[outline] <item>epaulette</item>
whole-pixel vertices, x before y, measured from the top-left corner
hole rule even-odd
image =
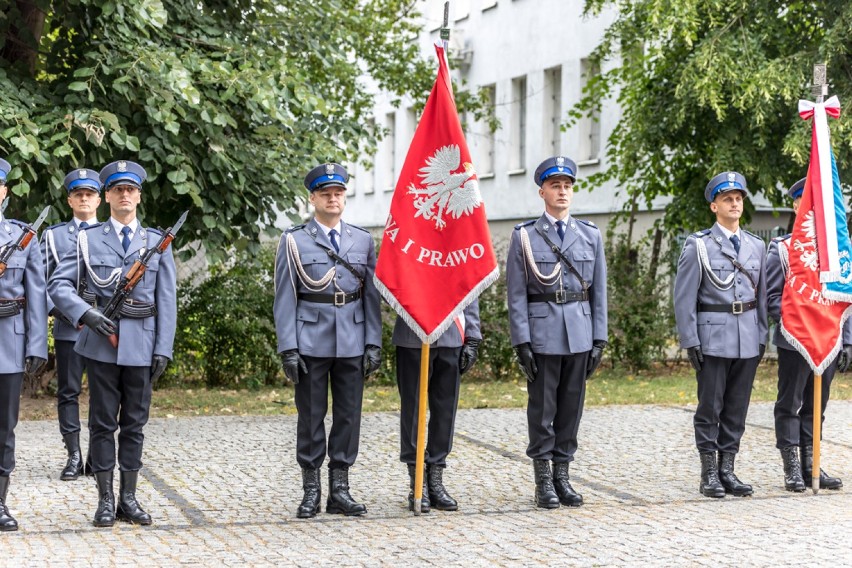
[[[370,234],[370,232],[366,229],[362,227],[348,223],[346,223],[347,227],[351,227],[355,229],[357,229],[366,233]]]
[[[741,229],[743,232],[753,237],[762,241],[763,239],[757,235],[747,230],[743,229]]]
[[[576,219],[577,221],[595,229],[599,230],[599,228],[594,222],[580,219]]]
[[[285,230],[285,233],[291,233],[297,230],[303,229],[306,225],[307,224],[299,224],[301,225],[296,225],[289,228]]]
[[[692,236],[698,237],[705,236],[711,233],[712,229],[703,229],[705,230],[698,231],[692,234]]]
[[[47,228],[46,230],[52,230],[63,226],[67,223],[65,222],[61,222],[56,224],[55,224],[48,227]]]
[[[20,221],[16,219],[5,219],[10,222],[12,222],[11,223],[19,226],[25,228],[29,226],[27,223]]]
[[[153,233],[159,236],[162,236],[163,234],[162,230],[158,228],[146,228],[146,232]]]
[[[782,242],[790,238],[791,238],[791,234],[788,234],[772,238],[772,242]]]
[[[520,223],[515,226],[515,230],[519,230],[520,228],[534,224],[537,220],[538,219],[534,219],[524,222]]]
[[[81,230],[87,231],[101,226],[105,223],[101,222],[96,223],[92,224],[91,224]]]

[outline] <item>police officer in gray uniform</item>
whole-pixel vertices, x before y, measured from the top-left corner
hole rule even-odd
[[[80,447],[80,422],[78,401],[82,386],[82,377],[85,366],[82,356],[74,351],[74,345],[79,335],[79,329],[70,323],[69,319],[56,309],[48,296],[48,313],[54,316],[53,334],[57,368],[57,404],[59,427],[68,455],[66,464],[60,475],[60,480],[74,480],[84,473],[84,464]],[[78,232],[97,223],[97,209],[101,201],[101,184],[98,171],[82,168],[68,172],[63,183],[68,193],[67,200],[73,215],[70,221],[51,226],[41,235],[46,279],[50,276],[62,257],[70,251],[76,250]],[[84,290],[77,291],[90,304],[95,301],[94,293]],[[90,457],[86,462],[87,469],[91,468]]]
[[[443,471],[446,467],[446,459],[452,448],[455,421],[459,395],[461,376],[469,370],[476,361],[481,338],[478,299],[465,308],[462,315],[430,346],[429,357],[428,398],[429,418],[425,455],[421,512],[429,512],[431,507],[446,511],[458,510],[457,502],[447,491],[443,484]],[[422,342],[401,317],[397,317],[392,339],[396,349],[396,374],[400,397],[400,461],[407,464],[410,481],[409,510],[414,510],[414,492],[418,419],[420,364]]]
[[[804,358],[782,335],[779,324],[775,329],[773,340],[778,349],[778,397],[774,408],[776,445],[782,454],[785,490],[803,492],[811,485],[813,464],[813,405],[814,373]],[[789,266],[790,242],[791,234],[773,239],[770,243],[766,261],[768,314],[776,323],[780,323],[782,298]],[[836,371],[846,372],[852,363],[852,318],[845,322],[842,339],[843,348],[838,357],[822,374],[822,400],[821,415],[823,420],[830,393],[830,386]],[[798,211],[806,179],[801,179],[789,188],[788,194],[793,200],[794,211]],[[821,488],[838,489],[842,487],[842,480],[828,475],[821,468],[819,482]]]
[[[297,432],[297,461],[302,470],[304,497],[296,512],[299,518],[314,517],[320,508],[321,490],[319,469],[328,454],[329,491],[325,512],[356,516],[366,514],[366,507],[352,498],[349,492],[349,468],[354,464],[358,452],[364,379],[379,368],[381,353],[381,322],[379,294],[373,282],[376,262],[375,246],[371,235],[365,230],[342,221],[348,173],[340,164],[327,163],[310,170],[304,181],[316,214],[310,222],[287,230],[280,241],[276,260],[274,314],[280,354],[285,375],[295,386],[295,401],[298,413]],[[327,444],[324,422],[327,413],[329,382],[331,387],[333,420]]]
[[[536,505],[542,508],[583,505],[582,496],[575,492],[569,481],[569,466],[578,447],[577,435],[584,404],[585,382],[599,365],[607,340],[607,274],[601,233],[594,224],[574,218],[569,214],[577,166],[569,158],[558,156],[546,160],[536,168],[534,178],[545,205],[545,213],[538,219],[517,225],[511,237],[506,270],[511,339],[522,369],[529,382],[527,415],[530,441],[526,454],[534,460]]]
[[[130,161],[118,161],[107,165],[99,173],[111,215],[105,223],[94,225],[80,232],[76,249],[62,257],[48,284],[48,291],[57,308],[75,324],[85,324],[75,344],[75,351],[83,356],[89,379],[90,399],[89,427],[92,464],[100,498],[94,518],[94,526],[111,527],[117,519],[144,525],[152,524],[151,517],[136,500],[138,472],[142,468],[143,428],[148,419],[153,385],[163,373],[171,357],[176,327],[176,271],[171,247],[162,254],[153,256],[144,275],[121,309],[119,321],[113,323],[99,311],[108,304],[122,276],[145,251],[156,246],[162,235],[158,230],[142,227],[136,215],[146,171],[140,165]],[[118,429],[118,464],[120,471],[120,491],[117,506],[113,488],[113,472],[116,462],[116,444],[115,433]],[[87,289],[97,296],[97,308],[86,302],[77,293],[84,279]],[[118,334],[118,348],[111,345],[110,336]]]
[[[752,495],[752,486],[740,481],[734,473],[734,461],[743,432],[755,373],[764,352],[767,339],[767,318],[765,244],[760,238],[740,228],[739,223],[747,190],[745,176],[736,172],[723,172],[711,179],[705,189],[705,197],[717,220],[712,228],[694,233],[687,238],[678,264],[674,294],[675,313],[681,348],[687,349],[689,360],[697,372],[698,404],[694,418],[695,438],[702,466],[700,492],[707,497],[724,497],[726,492],[738,496]]]
[[[15,250],[7,262],[6,270],[0,277],[0,380],[0,532],[17,531],[18,523],[8,512],[7,499],[11,473],[15,467],[15,438],[14,429],[18,421],[21,391],[24,374],[36,374],[47,360],[47,311],[45,297],[45,283],[40,249],[34,241],[23,250]],[[13,247],[27,226],[19,221],[4,218],[0,211],[0,252],[5,252],[8,247]],[[5,160],[0,158],[0,204],[6,199],[8,192],[6,180],[12,166]]]

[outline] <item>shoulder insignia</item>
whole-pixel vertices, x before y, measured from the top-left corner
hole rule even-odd
[[[105,223],[101,222],[96,223],[92,224],[91,224],[81,230],[87,231],[101,226]]]
[[[162,230],[157,228],[146,228],[145,230],[150,233],[154,234],[158,236],[162,236],[163,234]]]
[[[537,221],[537,219],[533,219],[533,220],[526,221],[518,224],[513,229],[518,230],[523,227],[529,226],[533,224]]]
[[[705,236],[710,234],[712,230],[710,229],[706,229],[699,231],[695,232],[692,236],[699,237]]]
[[[747,234],[756,239],[763,241],[763,239],[757,235],[747,230],[743,229],[742,230],[743,232]]]
[[[580,219],[575,219],[579,222],[585,225],[596,229],[599,230],[599,228],[594,222]]]
[[[370,234],[370,232],[366,229],[362,227],[353,224],[347,223],[346,222],[346,226],[355,229],[357,229],[366,233]]]
[[[60,227],[64,227],[67,223],[65,222],[61,222],[50,226],[45,230],[52,230]]]
[[[775,237],[771,240],[774,242],[782,242],[791,238],[791,234],[787,234],[781,236]]]
[[[29,226],[27,223],[14,219],[6,219],[6,220],[15,225],[17,225],[25,228]]]
[[[299,224],[301,225],[297,225],[287,228],[284,233],[291,233],[304,228],[307,224]]]

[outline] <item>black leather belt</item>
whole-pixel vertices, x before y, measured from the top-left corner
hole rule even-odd
[[[588,291],[574,292],[563,290],[559,290],[554,293],[532,294],[528,295],[528,302],[554,302],[558,304],[563,304],[571,302],[588,301]]]
[[[755,309],[757,306],[757,300],[753,300],[746,302],[736,301],[729,304],[708,304],[698,303],[697,310],[699,312],[717,312],[730,313],[736,315]]]
[[[26,304],[26,299],[22,297],[23,298],[7,299],[0,299],[0,318],[12,317],[19,314],[23,309]]]
[[[333,294],[307,293],[298,293],[298,299],[299,299],[311,302],[332,304],[336,306],[341,306],[357,300],[361,298],[361,289],[352,293],[337,292]]]

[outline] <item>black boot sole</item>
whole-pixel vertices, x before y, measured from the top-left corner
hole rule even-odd
[[[0,527],[0,532],[14,532],[18,530],[18,526],[14,526],[10,527]]]
[[[804,485],[800,486],[791,486],[785,485],[785,490],[789,492],[794,492],[798,493],[805,492],[807,488]]]
[[[301,519],[312,518],[316,516],[320,511],[320,505],[318,504],[312,511],[308,511],[298,510],[296,516]]]
[[[149,526],[152,525],[153,521],[151,518],[143,519],[135,519],[124,513],[116,510],[116,521],[126,522],[135,525]]]
[[[77,479],[82,476],[83,476],[83,472],[81,468],[77,473],[73,474],[68,474],[62,473],[60,476],[60,480],[65,481],[72,481]]]
[[[753,488],[752,490],[742,491],[737,491],[726,489],[725,488],[725,493],[731,495],[735,497],[745,497],[752,496],[753,494]]]
[[[100,528],[106,528],[113,527],[115,523],[115,522],[114,518],[112,521],[93,521],[93,526]]]
[[[326,513],[331,514],[342,514],[345,516],[364,516],[367,512],[366,510],[358,511],[346,511],[341,507],[335,504],[327,504],[326,509]]]
[[[700,487],[699,490],[702,495],[706,497],[713,498],[724,498],[727,492],[723,489],[722,491],[714,490],[705,490]]]

